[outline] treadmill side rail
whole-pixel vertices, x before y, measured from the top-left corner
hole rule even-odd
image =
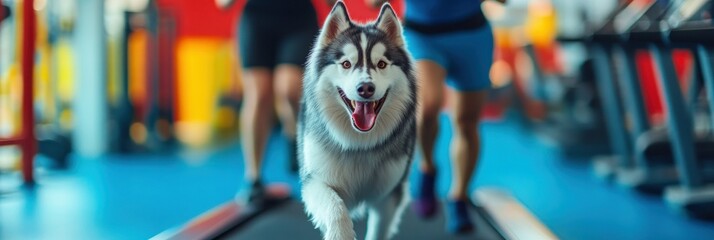
[[[191,221],[191,223],[181,227],[167,230],[151,238],[151,240],[168,240],[209,239],[214,237],[215,233],[221,232],[221,229],[229,228],[233,224],[241,218],[241,215],[245,215],[248,209],[244,209],[233,201],[230,201],[217,207],[203,215],[202,215]]]
[[[270,202],[259,206],[242,205],[234,200],[230,200],[223,204],[212,209],[205,213],[198,216],[187,223],[162,232],[150,239],[152,240],[187,240],[214,239],[219,237],[233,228],[245,224],[255,218],[259,215],[276,208],[286,203],[290,200],[290,192],[288,187],[281,184],[273,184],[266,187],[267,195],[271,198]]]
[[[517,200],[508,193],[500,189],[488,187],[478,189],[472,193],[472,200],[484,209],[497,229],[501,229],[501,233],[505,239],[513,239],[524,240],[528,239],[549,240],[559,239],[543,224],[527,209]]]

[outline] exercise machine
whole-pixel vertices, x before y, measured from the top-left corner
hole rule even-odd
[[[231,201],[219,206],[181,226],[167,230],[153,237],[154,240],[169,239],[321,239],[320,231],[315,229],[304,212],[301,201],[291,200],[289,190],[285,187],[274,185],[267,189],[272,201],[261,206],[243,206]],[[443,216],[439,215],[434,219],[421,221],[409,208],[403,213],[399,232],[393,239],[557,239],[555,235],[541,223],[524,207],[506,192],[495,188],[482,188],[475,191],[471,197],[475,204],[471,215],[476,225],[476,231],[469,235],[450,235],[445,232]],[[355,221],[355,229],[358,239],[364,238],[366,221]]]
[[[36,32],[35,17],[35,13],[32,0],[27,0],[22,3],[22,37],[23,41],[21,52],[22,91],[21,104],[21,110],[22,127],[19,135],[8,138],[0,138],[0,146],[10,146],[15,145],[19,146],[22,152],[22,157],[21,164],[23,181],[26,185],[30,186],[35,184],[34,171],[34,158],[36,153],[35,124],[35,117],[33,109],[34,102],[33,97],[34,82],[33,59],[35,52],[35,38]],[[10,15],[3,14],[5,17]]]
[[[614,93],[609,96],[612,103],[608,112],[612,127],[620,128],[614,134],[620,146],[617,157],[596,161],[596,170],[614,175],[619,183],[647,192],[660,193],[664,190],[667,202],[691,216],[709,218],[714,217],[714,188],[709,185],[714,179],[714,141],[710,132],[696,133],[693,118],[698,112],[696,105],[702,82],[705,87],[712,85],[707,77],[712,68],[706,48],[710,41],[707,37],[707,27],[711,25],[711,0],[693,0],[671,1],[659,0],[632,2],[613,17],[611,30],[599,32],[600,39],[609,42],[609,49],[601,52],[601,67],[606,74],[617,73],[614,78],[608,79],[603,73],[600,79],[602,87]],[[635,55],[637,51],[648,51],[651,55],[666,111],[666,123],[664,128],[653,128],[649,122],[644,103],[641,82],[636,72]],[[683,95],[672,55],[674,48],[689,49],[696,52],[694,75],[687,79],[689,84],[688,97]],[[608,53],[614,63],[605,62]],[[710,107],[713,99],[711,95],[706,99]],[[625,126],[626,119],[630,121],[631,128]]]
[[[642,95],[638,90],[641,88],[636,74],[629,73],[621,79],[626,87],[631,90],[627,92],[626,105],[635,126],[634,164],[632,169],[625,169],[618,174],[618,179],[623,183],[647,191],[659,193],[667,186],[678,182],[678,171],[675,161],[675,150],[672,144],[676,136],[671,132],[673,120],[668,115],[668,124],[662,128],[654,128],[647,122]],[[668,31],[665,24],[643,24],[649,22],[659,23],[663,22],[670,23],[673,18],[695,19],[694,12],[682,13],[698,2],[694,1],[660,1],[652,2],[641,17],[632,23],[630,31],[626,33],[629,37],[629,51],[619,54],[621,59],[625,59],[627,66],[634,66],[635,50],[648,51],[655,57],[659,55],[661,59],[655,58],[655,69],[659,71],[657,78],[660,82],[660,86],[676,87],[680,89],[679,78],[676,74],[671,76],[665,75],[665,68],[674,72],[674,64],[668,64],[673,58],[672,53],[673,47],[680,48],[679,44],[672,44],[662,35]],[[671,109],[666,112],[692,117],[699,114],[697,106],[697,98],[701,86],[697,71],[692,71],[695,72],[683,80],[690,86],[687,92],[688,97],[683,97],[676,99],[684,104],[685,109]],[[706,129],[702,133],[692,135],[696,151],[696,160],[705,162],[709,159],[714,159],[714,141]],[[668,97],[664,88],[664,104],[670,107],[672,99]],[[663,79],[675,85],[666,85],[661,82]],[[710,177],[714,177],[711,173],[706,175]],[[666,63],[663,58],[667,58]]]
[[[644,95],[641,82],[645,79],[640,79],[636,70],[638,66],[635,57],[637,51],[649,50],[645,47],[649,44],[662,44],[660,24],[642,24],[649,22],[659,23],[676,7],[672,1],[659,1],[635,1],[630,3],[612,18],[612,27],[599,32],[599,38],[609,42],[609,48],[605,50],[610,54],[612,72],[616,73],[612,79],[600,79],[603,81],[614,82],[610,87],[613,97],[619,97],[621,111],[615,121],[621,122],[619,133],[614,137],[619,137],[621,142],[625,143],[618,155],[619,162],[600,163],[600,169],[609,168],[605,171],[615,175],[619,183],[641,190],[649,192],[660,192],[665,185],[674,183],[677,177],[672,175],[674,168],[672,162],[672,154],[661,150],[669,144],[669,138],[661,130],[652,128],[646,111]],[[630,128],[625,127],[622,123],[626,119],[630,119]]]
[[[678,86],[669,55],[668,48],[651,45],[651,49],[656,52],[655,57],[660,67],[661,83],[664,89],[667,107],[675,111],[668,111],[668,131],[672,140],[672,146],[678,171],[679,184],[666,188],[664,197],[667,203],[690,216],[710,219],[714,218],[714,162],[712,157],[702,154],[701,145],[695,143],[692,114],[687,111]],[[710,0],[689,0],[683,2],[677,12],[668,18],[668,40],[670,44],[683,44],[696,52],[696,60],[706,89],[708,102],[711,111],[714,106],[714,78],[712,60],[714,56],[714,48],[712,40],[714,36],[714,23],[711,18],[714,13],[714,3]],[[714,118],[709,119],[714,122]]]
[[[596,157],[593,162],[595,174],[602,178],[608,179],[614,176],[618,168],[628,168],[632,166],[632,142],[628,140],[628,136],[627,129],[624,123],[623,102],[621,94],[618,94],[619,89],[615,81],[616,75],[613,68],[611,49],[620,42],[619,34],[615,30],[615,20],[619,13],[623,11],[632,1],[627,1],[620,1],[619,4],[607,18],[606,22],[600,26],[588,26],[593,30],[591,35],[587,38],[588,48],[588,53],[592,58],[598,92],[602,93],[600,97],[602,109],[605,117],[606,128],[611,149],[611,154]]]

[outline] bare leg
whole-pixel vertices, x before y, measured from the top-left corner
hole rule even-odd
[[[451,145],[452,181],[449,198],[455,200],[467,200],[468,194],[468,185],[475,169],[480,152],[480,142],[478,125],[481,114],[481,110],[484,104],[487,93],[486,91],[470,92],[462,92],[454,91],[450,96],[451,99],[453,115],[452,119],[454,128],[454,135]]]
[[[433,151],[439,127],[438,122],[439,114],[443,106],[444,84],[446,76],[446,72],[441,66],[434,62],[430,61],[419,61],[417,64],[417,79],[419,83],[419,101],[417,113],[418,144],[422,157],[419,168],[420,168],[419,180],[416,182],[418,190],[415,193],[415,198],[412,204],[412,208],[418,216],[426,218],[432,217],[436,213],[437,207],[437,202],[435,192],[435,179],[436,169],[434,165],[433,155]]]
[[[425,173],[432,173],[436,170],[433,161],[433,151],[439,127],[438,122],[439,114],[444,102],[444,83],[446,76],[446,72],[441,66],[434,62],[430,61],[418,61],[416,69],[417,71],[417,79],[419,83],[419,102],[417,116],[418,131],[419,139],[418,144],[422,154],[422,160],[420,163],[420,170]]]
[[[278,116],[283,125],[285,136],[294,140],[296,133],[296,121],[300,99],[302,91],[302,77],[303,71],[299,66],[288,64],[284,64],[278,66],[275,72],[275,87],[277,102],[277,110]]]
[[[276,81],[276,92],[278,116],[283,126],[283,133],[288,138],[289,158],[289,162],[290,168],[293,172],[297,172],[299,168],[297,158],[296,139],[297,117],[300,98],[302,91],[302,69],[298,66],[290,64],[281,64],[276,70],[275,83]]]
[[[245,171],[245,179],[250,182],[254,182],[260,179],[260,170],[265,147],[273,121],[274,100],[272,75],[269,69],[262,68],[244,69],[243,83],[244,87],[244,104],[240,113],[240,121],[241,138],[243,149],[243,154],[246,166]]]

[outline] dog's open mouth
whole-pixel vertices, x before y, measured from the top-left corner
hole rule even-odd
[[[352,114],[351,115],[353,125],[359,130],[363,132],[370,131],[374,126],[376,122],[377,115],[378,115],[384,103],[389,91],[388,90],[382,98],[376,101],[360,101],[350,100],[340,88],[338,88],[338,92],[343,101]]]

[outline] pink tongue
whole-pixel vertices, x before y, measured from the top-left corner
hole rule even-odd
[[[374,111],[374,102],[356,102],[356,108],[352,114],[352,118],[357,128],[362,131],[367,131],[371,129],[374,125],[377,116]]]

